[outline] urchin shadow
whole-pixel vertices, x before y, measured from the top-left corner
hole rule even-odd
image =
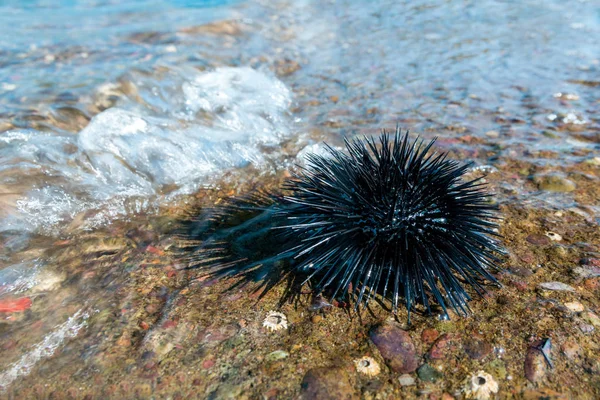
[[[185,269],[200,271],[199,278],[222,279],[233,278],[235,282],[225,288],[224,293],[243,288],[249,288],[252,293],[260,293],[256,298],[258,302],[276,287],[282,287],[282,293],[278,301],[278,308],[287,303],[297,308],[303,306],[316,313],[334,305],[320,298],[333,300],[331,287],[321,291],[312,283],[320,278],[320,274],[315,275],[312,280],[310,271],[303,271],[296,268],[298,264],[289,250],[293,237],[279,229],[275,221],[275,207],[280,197],[259,193],[238,198],[227,199],[220,206],[204,209],[180,221],[174,234],[179,239],[175,257],[186,265]],[[356,299],[350,292],[343,296],[337,296],[338,305],[350,318],[354,317],[353,309],[359,310],[365,309],[374,316],[370,303],[356,309],[353,304]],[[373,297],[385,310],[392,310],[381,298]]]
[[[282,231],[275,229],[273,205],[275,201],[275,197],[259,193],[238,198],[228,199],[221,205],[205,210],[181,221],[175,233],[179,240],[178,251],[176,257],[186,264],[186,269],[196,269],[200,271],[200,275],[218,279],[233,278],[234,282],[223,291],[228,292],[236,289],[249,288],[254,293],[258,293],[257,302],[261,300],[277,286],[283,284],[283,292],[278,302],[278,307],[291,302],[296,308],[305,302],[306,295],[315,295],[307,273],[294,270],[294,261],[285,250],[290,240]]]

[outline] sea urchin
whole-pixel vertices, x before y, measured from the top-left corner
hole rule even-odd
[[[495,270],[497,259],[494,254],[500,251],[494,220],[497,207],[491,204],[481,178],[465,181],[461,179],[471,165],[447,159],[445,155],[430,151],[434,141],[426,144],[420,139],[412,141],[397,129],[394,137],[383,131],[378,142],[371,138],[345,142],[347,153],[328,146],[326,155],[309,154],[307,164],[284,185],[285,194],[275,205],[278,228],[289,234],[290,248],[283,253],[297,261],[295,269],[308,272],[317,292],[333,290],[333,297],[346,294],[350,286],[357,297],[356,304],[367,303],[374,293],[391,296],[393,311],[397,311],[399,299],[403,298],[409,312],[419,302],[429,311],[431,297],[441,306],[447,317],[446,303],[463,315],[469,310],[466,301],[471,299],[462,284],[469,284],[480,294],[484,293],[483,282],[498,283],[490,271]]]

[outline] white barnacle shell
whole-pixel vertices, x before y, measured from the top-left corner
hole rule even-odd
[[[357,371],[371,377],[377,376],[381,370],[379,364],[373,358],[368,356],[365,356],[361,358],[354,361]]]
[[[499,386],[492,376],[484,371],[481,370],[470,376],[465,382],[465,386],[464,390],[466,397],[478,400],[489,400],[493,394],[497,393],[499,389]]]
[[[277,331],[283,329],[288,329],[287,317],[283,313],[274,311],[270,311],[263,322],[263,327],[264,327],[271,331]]]

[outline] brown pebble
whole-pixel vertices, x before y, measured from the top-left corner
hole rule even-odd
[[[312,320],[312,322],[316,324],[317,323],[321,322],[323,318],[321,315],[314,315],[311,320]]]
[[[451,352],[454,350],[455,344],[456,336],[451,334],[443,334],[438,338],[432,346],[427,354],[428,358],[436,360],[443,359]]]
[[[542,246],[543,245],[548,245],[550,244],[550,240],[547,236],[538,234],[531,234],[533,235],[529,235],[526,239],[529,243],[536,245]]]
[[[512,281],[511,284],[516,287],[519,291],[523,291],[527,290],[528,285],[526,282],[522,281]]]
[[[600,278],[588,278],[590,279],[585,279],[583,283],[586,289],[591,290],[595,290],[599,288],[600,286]]]
[[[480,360],[484,358],[492,352],[493,350],[492,346],[486,341],[480,335],[474,334],[467,339],[464,344],[464,349],[468,356],[472,359],[476,360]]]
[[[533,383],[539,382],[545,376],[547,368],[546,361],[541,351],[534,347],[530,347],[527,352],[525,359],[524,366],[525,377]]]
[[[429,346],[430,345],[439,337],[439,332],[435,329],[431,328],[427,328],[422,331],[421,335],[421,339],[425,345]]]
[[[561,349],[567,358],[571,360],[577,357],[580,353],[581,348],[580,347],[576,342],[571,341],[567,341],[562,344]]]
[[[300,399],[307,400],[317,399],[328,400],[336,400],[340,399],[347,400],[359,399],[352,386],[346,371],[342,368],[330,367],[321,367],[309,370],[305,375],[301,384],[301,388]]]
[[[370,337],[372,341],[378,349],[386,362],[392,370],[401,373],[409,373],[415,371],[418,366],[415,347],[409,334],[398,326],[396,323],[390,322],[377,327],[371,332]]]
[[[522,277],[527,277],[532,276],[533,272],[531,269],[525,267],[519,266],[515,266],[510,268],[509,267],[509,272],[515,275]]]

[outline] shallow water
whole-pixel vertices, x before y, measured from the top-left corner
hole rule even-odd
[[[189,276],[180,273],[160,291],[154,280],[167,279],[157,271],[149,273],[147,282],[140,278],[151,264],[181,268],[164,254],[172,224],[199,197],[203,204],[271,182],[310,151],[321,151],[322,141],[341,146],[343,138],[401,126],[427,138],[439,137],[438,147],[459,159],[473,160],[479,170],[487,172],[498,202],[510,209],[519,206],[544,213],[571,212],[595,227],[600,217],[597,196],[600,132],[599,72],[600,10],[594,1],[453,2],[431,1],[390,2],[321,1],[75,1],[10,1],[0,3],[0,263],[0,304],[15,311],[0,312],[5,355],[0,365],[0,386],[8,388],[27,375],[49,377],[48,369],[73,358],[90,359],[98,371],[111,370],[106,356],[117,337],[144,319],[138,314],[155,300],[163,307],[148,313],[158,327]],[[543,183],[549,173],[577,185],[577,190],[547,190]],[[137,348],[159,353],[150,333]],[[131,308],[138,311],[115,316],[116,310]],[[591,237],[578,237],[578,242],[592,242]],[[213,198],[204,189],[218,193]]]

